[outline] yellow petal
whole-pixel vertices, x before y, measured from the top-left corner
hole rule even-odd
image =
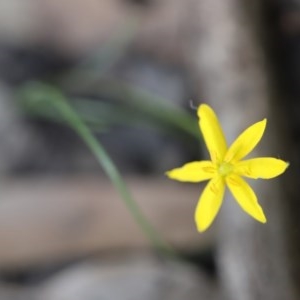
[[[210,181],[205,188],[198,202],[195,212],[195,218],[197,229],[201,232],[205,231],[211,224],[215,218],[219,210],[222,203],[223,195],[224,197],[225,186],[223,178],[218,176],[210,180]]]
[[[198,182],[206,180],[213,178],[216,173],[216,169],[211,161],[198,161],[196,162],[190,162],[179,168],[176,168],[167,172],[166,173],[167,176],[172,179],[185,182]]]
[[[285,171],[289,164],[289,163],[279,159],[268,157],[264,157],[260,158],[257,158],[241,161],[237,163],[234,170],[237,174],[251,178],[256,179],[260,178],[264,179],[268,179],[273,178],[280,175]]]
[[[227,177],[226,178],[226,182],[231,192],[236,200],[244,211],[246,212],[255,219],[263,223],[266,223],[266,218],[262,209],[260,205],[259,205],[255,194],[251,187],[239,176],[233,174]]]
[[[227,146],[225,138],[217,117],[212,109],[206,104],[201,104],[198,109],[199,125],[207,148],[210,154],[211,160],[215,163],[222,161],[227,150]]]
[[[266,125],[266,119],[263,120],[254,124],[248,128],[238,136],[238,137],[233,143],[228,150],[225,156],[225,161],[228,162],[235,162],[241,159],[251,152],[261,139],[265,129]]]

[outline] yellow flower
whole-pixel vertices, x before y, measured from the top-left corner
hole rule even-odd
[[[169,178],[180,181],[187,182],[198,182],[210,180],[206,186],[200,198],[195,211],[195,219],[198,230],[202,232],[208,228],[216,217],[222,203],[226,185],[242,209],[259,222],[266,223],[266,218],[254,192],[242,176],[254,179],[260,178],[265,179],[273,178],[283,173],[288,166],[288,163],[282,160],[270,157],[264,157],[242,160],[246,156],[251,152],[261,139],[266,126],[266,119],[256,123],[248,128],[234,141],[232,145],[228,148],[222,129],[214,112],[207,104],[201,104],[198,109],[199,124],[203,137],[212,161],[202,161],[190,162],[179,168],[174,169],[166,173]]]

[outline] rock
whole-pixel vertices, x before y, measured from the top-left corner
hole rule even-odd
[[[60,272],[53,278],[48,280],[40,287],[38,300],[136,300],[187,300],[214,300],[216,296],[216,285],[202,273],[191,266],[178,261],[170,261],[160,260],[151,256],[140,256],[132,255],[132,257],[117,261],[112,261],[94,260],[79,264]]]
[[[0,81],[0,162],[0,174],[8,173],[25,165],[30,161],[34,161],[41,149],[41,144],[33,127],[27,122],[25,122],[20,110],[14,101],[14,96],[13,91]]]
[[[13,269],[27,268],[44,263],[56,263],[84,256],[100,251],[112,251],[128,249],[149,248],[150,243],[132,217],[109,181],[99,177],[79,177],[75,178],[62,178],[2,181],[0,209],[0,268]],[[177,249],[186,252],[194,252],[210,246],[214,238],[213,229],[200,236],[196,229],[193,218],[195,205],[199,196],[200,188],[195,185],[184,188],[180,183],[173,182],[167,179],[135,178],[126,178],[134,198],[146,216],[160,234]]]
[[[39,300],[34,297],[36,297],[36,293],[35,288],[11,283],[1,282],[0,283],[0,299],[3,300]]]
[[[190,10],[193,6],[193,1],[167,0],[153,1],[148,5],[138,7],[124,0],[104,0],[100,1],[94,0],[79,1],[69,0],[29,0],[25,3],[17,0],[0,0],[0,42],[28,47],[39,46],[49,47],[57,53],[74,57],[79,57],[88,53],[95,47],[111,42],[112,38],[120,34],[124,34],[124,29],[130,29],[133,21],[138,21],[133,31],[136,35],[135,46],[143,51],[146,51],[169,61],[183,60],[186,46],[190,38],[189,24],[191,19]]]

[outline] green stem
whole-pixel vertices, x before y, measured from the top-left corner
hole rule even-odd
[[[75,111],[68,103],[63,94],[56,89],[47,85],[41,84],[37,84],[34,89],[38,89],[40,91],[34,95],[41,99],[37,100],[50,100],[54,102],[55,106],[59,111],[69,126],[73,128],[77,134],[81,137],[91,151],[95,156],[98,162],[102,167],[123,199],[125,204],[138,224],[149,239],[157,249],[172,257],[176,257],[175,252],[171,246],[163,240],[159,234],[146,219],[138,205],[133,199],[130,193],[117,168],[105,150],[100,143],[94,136],[91,131]],[[30,91],[34,87],[31,87]]]

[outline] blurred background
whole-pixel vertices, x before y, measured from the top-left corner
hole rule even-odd
[[[88,0],[84,1],[56,0],[0,0],[0,276],[0,300],[150,299],[230,299],[244,300],[261,299],[299,299],[299,210],[297,184],[299,173],[299,138],[300,52],[300,2],[295,0],[223,0]],[[167,179],[164,172],[186,162],[207,157],[197,125],[196,108],[201,103],[209,103],[217,111],[230,143],[247,126],[265,117],[269,120],[266,136],[256,154],[279,157],[292,163],[286,178],[254,185],[269,219],[266,225],[257,224],[227,199],[215,224],[204,234],[197,233],[193,212],[204,184],[181,184]],[[125,206],[119,194],[85,143],[69,125],[63,113],[54,105],[56,95],[62,95],[82,120],[92,131],[121,173],[134,199],[147,219],[179,256],[175,259],[155,249]]]

